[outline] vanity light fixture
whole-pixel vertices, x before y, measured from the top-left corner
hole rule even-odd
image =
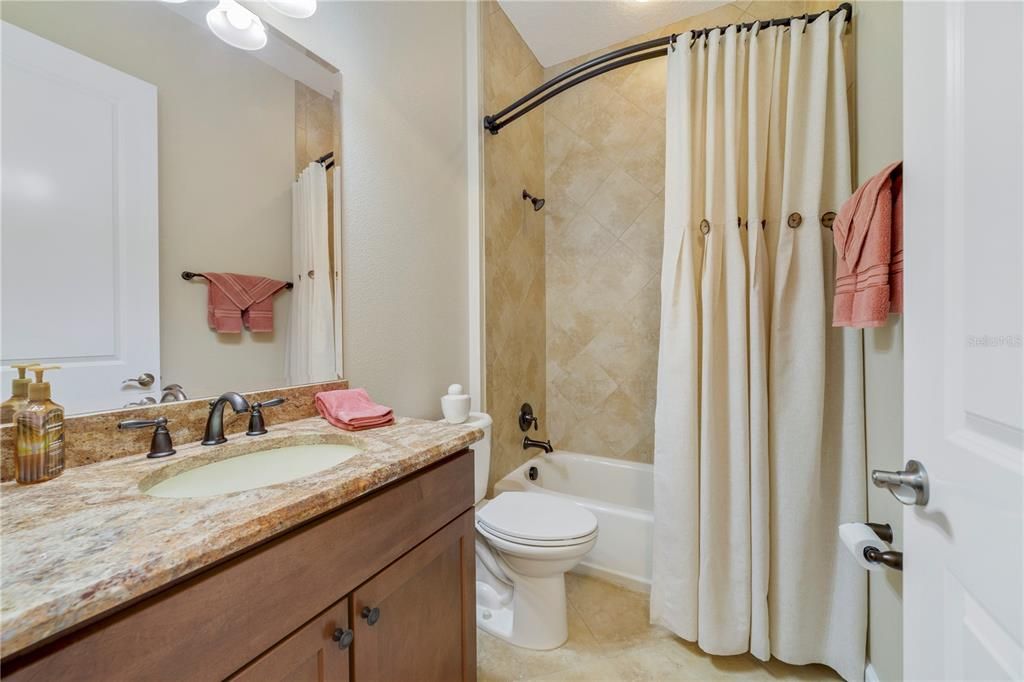
[[[249,10],[242,6],[235,0],[219,0],[218,5],[207,13],[206,20],[209,27],[216,36],[229,45],[240,49],[253,51],[263,48],[267,42],[267,33],[259,17]]]
[[[317,9],[317,0],[267,0],[267,4],[276,11],[288,17],[299,19],[304,19],[313,15]]]

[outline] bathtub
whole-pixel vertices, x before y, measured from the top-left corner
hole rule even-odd
[[[593,575],[635,590],[650,591],[653,535],[653,465],[563,451],[554,451],[531,459],[497,482],[494,488],[495,494],[512,491],[526,491],[555,495],[572,501],[589,510],[597,517],[600,531],[596,545],[573,572]],[[530,467],[536,467],[538,475],[535,481],[529,480]]]

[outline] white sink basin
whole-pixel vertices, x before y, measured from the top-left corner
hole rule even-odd
[[[354,446],[337,444],[308,444],[282,447],[245,454],[218,461],[185,471],[160,482],[144,491],[147,495],[164,498],[193,498],[228,494],[296,480],[335,466],[360,453],[360,449]]]

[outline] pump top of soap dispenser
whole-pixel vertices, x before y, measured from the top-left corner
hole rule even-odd
[[[28,394],[28,388],[32,381],[31,379],[26,377],[26,370],[35,366],[35,363],[18,363],[16,364],[11,364],[10,368],[18,371],[18,377],[12,380],[12,397],[18,397],[25,398]]]
[[[45,371],[60,369],[59,365],[33,365],[27,368],[35,374],[35,382],[30,384],[28,388],[28,394],[30,402],[48,401],[51,396],[51,390],[50,383],[43,381]]]
[[[463,386],[459,384],[453,384],[448,387],[447,394],[450,395],[462,395],[464,394],[463,390]]]
[[[13,422],[15,416],[28,402],[28,388],[32,380],[26,377],[26,369],[32,367],[35,363],[24,363],[22,364],[12,364],[9,368],[17,370],[19,377],[12,379],[11,396],[0,405],[0,423],[7,424]]]

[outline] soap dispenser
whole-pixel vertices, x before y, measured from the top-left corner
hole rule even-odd
[[[470,406],[470,396],[463,393],[463,387],[459,384],[451,384],[448,389],[447,395],[442,396],[441,400],[442,404],[442,410],[446,421],[453,424],[457,424],[465,422],[469,416]]]
[[[32,380],[26,377],[26,369],[34,366],[34,363],[25,363],[23,364],[13,364],[9,367],[18,371],[18,377],[12,380],[12,394],[10,398],[2,403],[2,409],[0,409],[0,424],[11,424],[14,420],[15,414],[27,404],[28,400],[28,387]]]
[[[34,365],[28,368],[36,375],[36,380],[28,386],[28,403],[15,415],[16,431],[16,480],[20,483],[36,483],[54,478],[63,472],[65,463],[64,448],[64,408],[51,400],[51,385],[43,380],[44,371],[59,369],[56,365],[45,366]]]

